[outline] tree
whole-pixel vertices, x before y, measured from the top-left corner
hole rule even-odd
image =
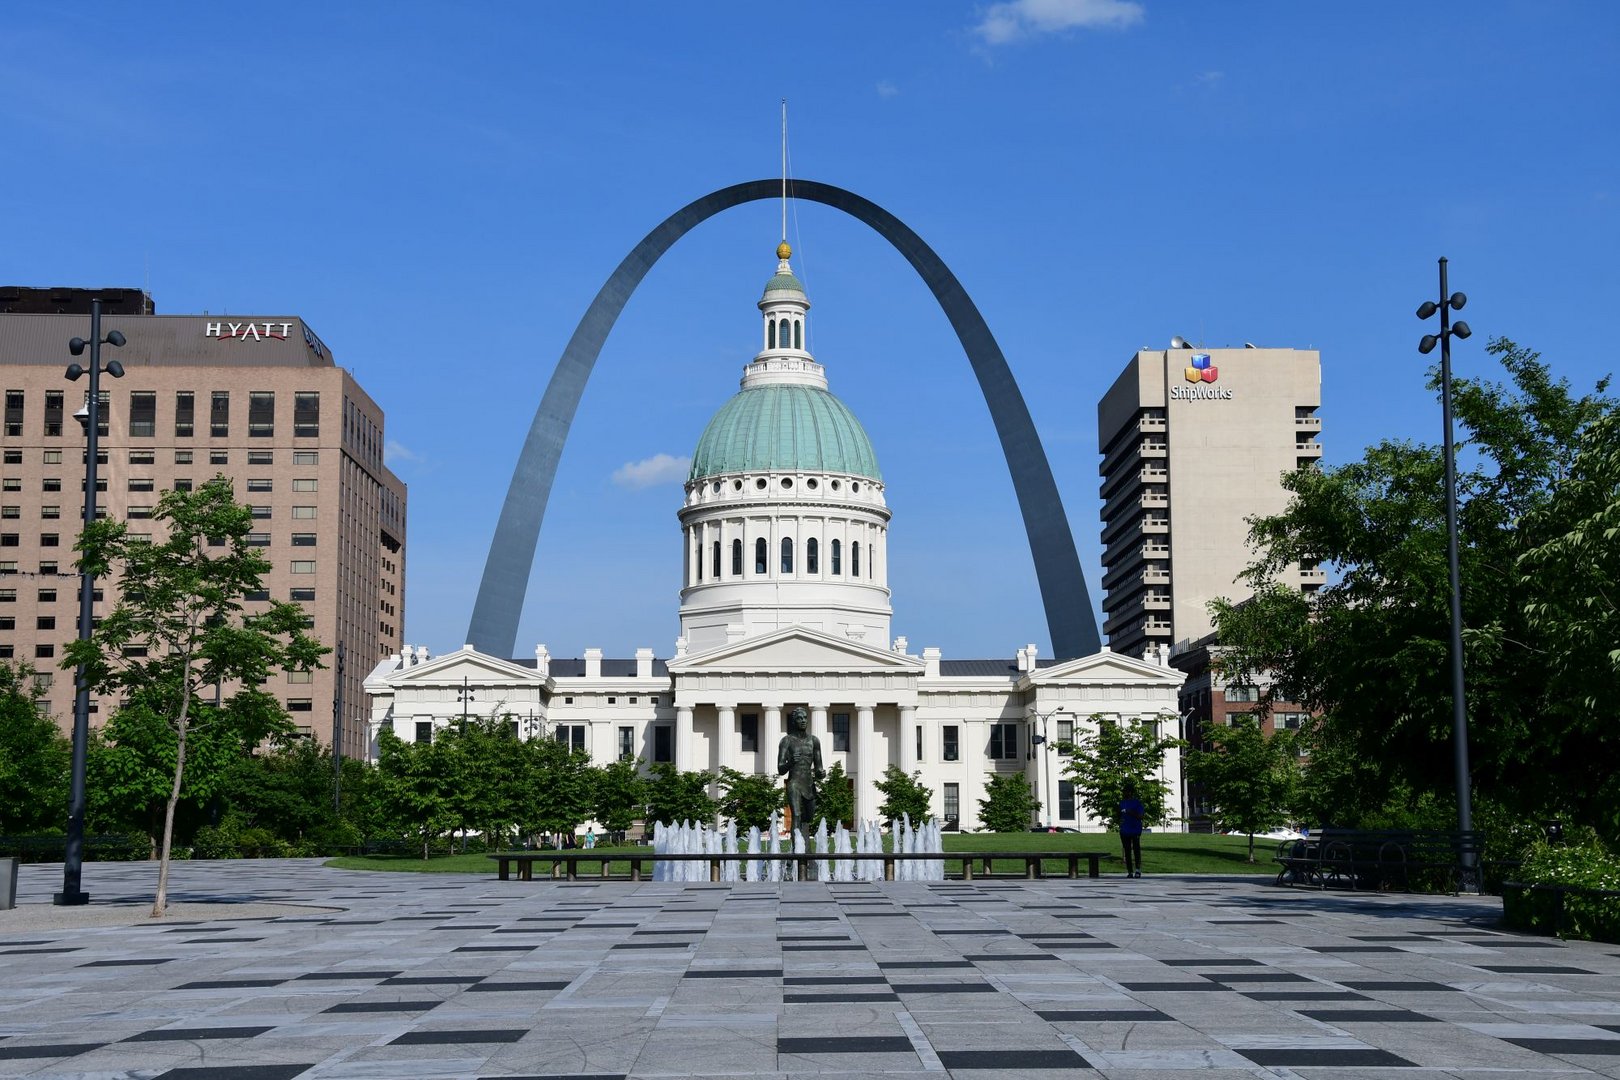
[[[1160,737],[1151,726],[1117,722],[1100,714],[1090,717],[1092,730],[1071,744],[1059,743],[1060,752],[1071,755],[1065,770],[1073,782],[1077,800],[1092,819],[1116,824],[1126,785],[1133,786],[1144,808],[1144,825],[1164,824],[1168,816],[1168,788],[1160,777],[1165,753],[1182,745],[1177,739]]]
[[[907,814],[913,825],[927,820],[931,815],[933,790],[922,783],[920,771],[907,776],[898,766],[891,765],[886,768],[883,778],[874,784],[884,798],[878,809],[879,817],[884,820],[898,821]]]
[[[1620,657],[1615,656],[1616,449],[1617,403],[1605,394],[1607,381],[1579,397],[1532,351],[1498,338],[1487,348],[1504,365],[1509,382],[1455,379],[1455,410],[1461,434],[1458,460],[1459,546],[1472,787],[1482,801],[1507,808],[1509,818],[1563,817],[1620,838]],[[1251,520],[1251,544],[1258,556],[1244,577],[1256,594],[1250,602],[1211,605],[1223,650],[1216,667],[1229,682],[1254,683],[1263,671],[1275,681],[1264,698],[1297,700],[1323,713],[1307,772],[1321,768],[1324,748],[1344,782],[1330,789],[1310,779],[1326,821],[1350,827],[1453,799],[1452,695],[1449,662],[1449,597],[1442,450],[1437,446],[1385,441],[1347,465],[1284,474],[1289,503],[1281,514]],[[1286,583],[1289,566],[1326,563],[1332,581],[1307,601]]]
[[[855,802],[852,778],[847,775],[841,762],[834,762],[816,786],[817,812],[820,818],[828,823],[830,829],[840,823],[850,826],[854,825]],[[809,824],[813,832],[815,823]]]
[[[203,686],[234,685],[231,695],[207,716],[206,723],[230,734],[244,748],[291,727],[281,704],[259,688],[278,672],[318,668],[327,649],[304,633],[305,614],[298,604],[276,601],[251,614],[242,607],[247,596],[260,592],[270,563],[247,542],[254,525],[249,507],[235,503],[230,481],[218,476],[193,491],[169,491],[160,498],[152,516],[161,538],[152,540],[130,534],[127,524],[100,520],[84,529],[78,544],[80,570],[103,578],[118,568],[119,599],[88,640],[75,640],[66,647],[63,668],[84,665],[87,684],[101,693],[121,695],[132,707],[164,720],[174,737],[174,767],[162,825],[159,876],[152,916],[164,913],[175,812],[182,794],[189,739]]]
[[[773,814],[784,805],[786,796],[782,783],[774,776],[741,772],[726,766],[721,771],[722,796],[719,807],[719,814],[736,822],[740,828],[755,826],[765,830],[770,825]]]
[[[487,845],[498,847],[520,819],[527,795],[531,754],[520,742],[509,718],[494,716],[471,719],[462,729],[448,728],[441,735],[456,780],[451,789],[451,802],[465,843],[467,830],[482,832]]]
[[[985,786],[985,798],[979,801],[981,826],[992,832],[1022,832],[1028,829],[1041,806],[1041,802],[1034,795],[1027,778],[1022,772],[995,774],[988,779]]]
[[[675,824],[687,821],[704,822],[711,820],[716,812],[716,803],[708,794],[708,788],[713,778],[708,772],[682,772],[668,762],[652,764],[646,791],[646,818],[648,822]]]
[[[0,834],[19,833],[60,826],[68,798],[68,773],[71,749],[69,741],[61,736],[53,720],[38,710],[42,695],[35,682],[32,670],[25,664],[0,663]]]
[[[577,826],[591,816],[594,803],[596,771],[591,766],[588,753],[571,747],[554,739],[538,738],[521,742],[525,757],[520,810],[524,830],[530,833],[542,831],[572,836]]]
[[[429,859],[431,842],[452,829],[458,817],[453,801],[454,775],[446,749],[439,742],[407,743],[385,727],[379,733],[379,776],[382,806],[398,833],[412,835],[420,842],[423,861]]]
[[[595,796],[592,814],[598,823],[617,839],[622,841],[623,835],[632,825],[646,799],[647,783],[641,775],[636,759],[626,758],[598,768],[594,786]]]
[[[1199,785],[1214,806],[1216,822],[1223,828],[1248,834],[1248,862],[1254,862],[1254,834],[1279,826],[1288,820],[1290,803],[1297,783],[1298,761],[1294,738],[1287,731],[1266,735],[1257,716],[1235,716],[1230,726],[1214,727],[1206,733],[1211,750],[1192,749],[1183,760],[1188,779]]]

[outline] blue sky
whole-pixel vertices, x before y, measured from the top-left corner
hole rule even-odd
[[[1494,374],[1483,342],[1500,333],[1537,348],[1579,388],[1615,369],[1609,323],[1620,243],[1620,6],[1606,0],[1329,5],[1039,0],[984,4],[936,2],[802,5],[283,3],[259,11],[226,5],[30,5],[10,13],[0,37],[0,112],[6,128],[0,282],[39,285],[150,285],[161,313],[300,314],[386,409],[392,466],[411,487],[406,637],[440,652],[460,645],[510,470],[552,367],[589,301],[621,257],[665,215],[708,190],[778,173],[778,101],[789,98],[792,174],[848,187],[897,213],[953,267],[1001,343],[1043,436],[1095,597],[1100,567],[1094,404],[1133,351],[1180,334],[1211,347],[1252,342],[1322,350],[1325,461],[1343,462],[1384,436],[1438,441],[1438,405],[1426,394],[1415,306],[1436,292],[1435,258],[1446,254],[1476,335],[1454,353],[1458,372]],[[573,428],[541,540],[517,648],[670,652],[677,629],[680,488],[643,463],[686,456],[758,344],[756,299],[773,266],[779,208],[761,203],[731,211],[687,236],[654,268],[610,338]],[[923,286],[880,238],[832,211],[807,204],[794,208],[789,233],[813,303],[811,348],[873,437],[889,485],[894,632],[954,656],[1008,656],[1028,640],[1050,647],[1005,464],[961,349]]]

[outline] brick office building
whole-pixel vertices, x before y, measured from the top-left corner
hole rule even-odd
[[[82,521],[85,433],[73,414],[85,406],[86,382],[65,380],[69,339],[88,336],[91,295],[115,297],[103,306],[103,336],[116,328],[128,339],[124,348],[103,347],[103,363],[116,358],[127,374],[100,380],[98,483],[100,511],[139,532],[162,492],[224,475],[233,481],[238,500],[252,505],[257,522],[252,538],[272,564],[265,596],[299,601],[311,615],[313,635],[345,656],[342,684],[344,754],[363,755],[366,743],[364,679],[377,660],[403,647],[406,489],[384,464],[384,413],[299,317],[156,315],[140,290],[0,289],[0,391],[4,394],[0,447],[0,658],[32,663],[46,689],[45,705],[64,730],[71,726],[73,674],[58,669],[64,644],[77,636],[78,591],[73,549]],[[335,651],[324,670],[280,676],[270,688],[283,701],[300,729],[330,741],[338,679]],[[111,582],[102,583],[95,611],[109,610]],[[92,724],[106,715],[107,703],[92,700]]]

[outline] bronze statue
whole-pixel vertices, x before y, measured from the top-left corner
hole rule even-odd
[[[825,776],[819,739],[808,731],[809,721],[807,711],[800,706],[789,713],[789,732],[780,740],[778,755],[778,775],[787,775],[786,798],[794,829],[809,839],[814,824],[817,808],[815,783]]]

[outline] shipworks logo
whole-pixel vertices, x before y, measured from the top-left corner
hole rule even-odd
[[[1170,395],[1173,400],[1231,400],[1233,395],[1231,389],[1212,386],[1219,379],[1219,371],[1207,353],[1195,353],[1190,360],[1190,364],[1184,370],[1184,376],[1187,383],[1198,385],[1173,387]]]

